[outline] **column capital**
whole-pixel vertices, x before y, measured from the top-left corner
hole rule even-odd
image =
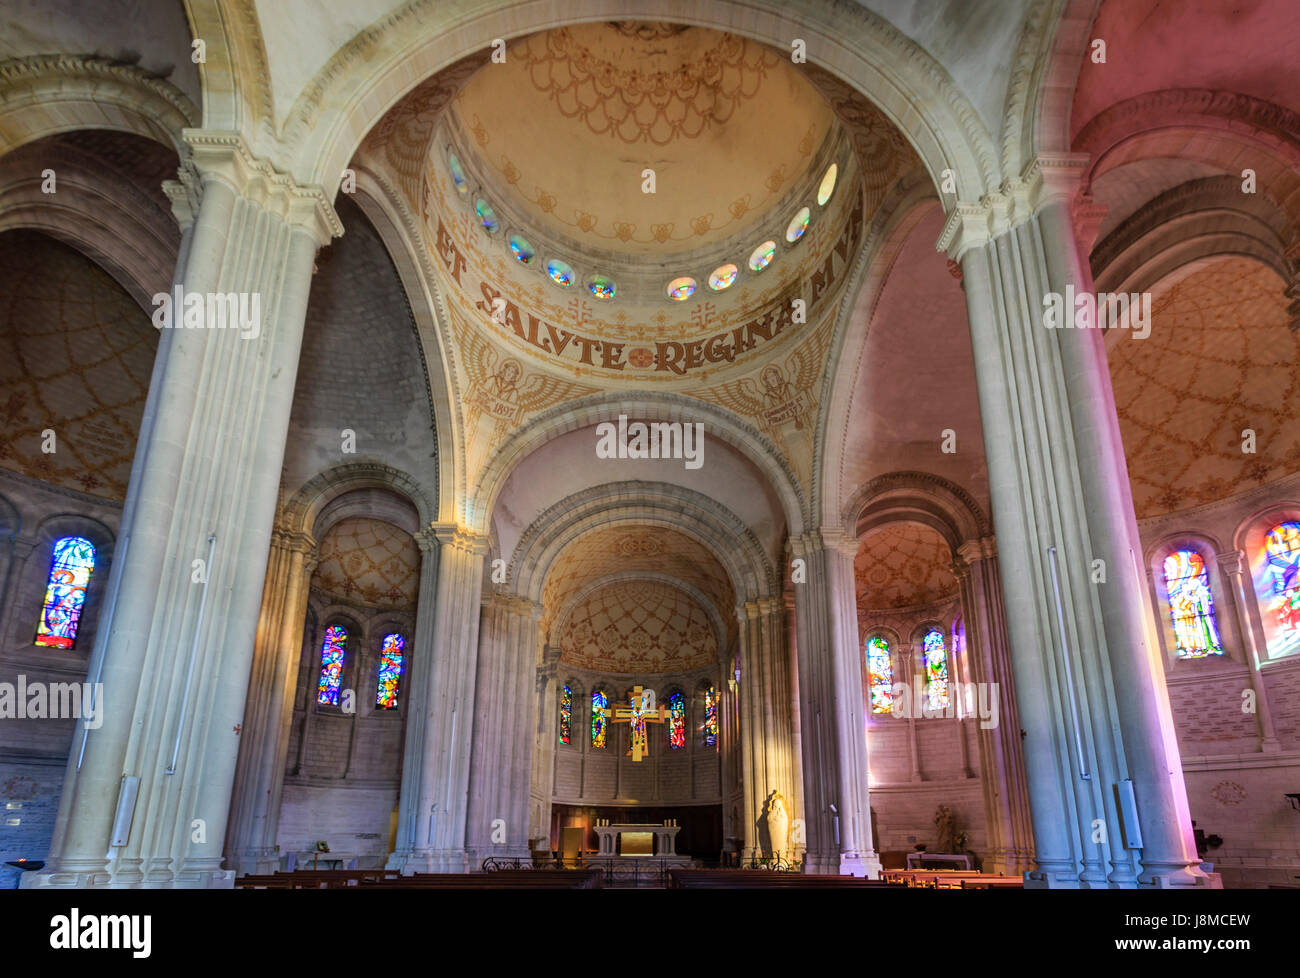
[[[317,542],[308,532],[292,529],[283,525],[278,525],[272,529],[272,547],[303,554],[310,559],[314,559],[317,555]]]
[[[485,607],[492,606],[500,609],[506,613],[529,618],[534,621],[539,621],[543,610],[541,604],[523,596],[494,587],[484,593],[482,603]]]
[[[1230,575],[1238,575],[1246,571],[1248,564],[1244,551],[1235,550],[1215,555],[1220,570]]]
[[[996,542],[994,537],[989,536],[965,541],[957,548],[957,555],[968,564],[972,564],[978,561],[994,558],[997,554]]]
[[[475,533],[458,524],[432,522],[415,534],[416,541],[422,550],[427,552],[444,547],[453,547],[478,555],[486,554],[488,550],[488,538],[484,535]]]
[[[263,159],[255,158],[241,134],[231,131],[187,128],[182,131],[182,139],[188,149],[189,158],[170,188],[165,188],[182,225],[193,218],[194,207],[202,193],[202,187],[209,179],[225,183],[234,193],[252,200],[290,225],[303,228],[312,234],[320,248],[344,233],[343,226],[325,190],[319,185],[304,186]]]
[[[958,263],[967,251],[983,245],[1030,219],[1048,204],[1059,201],[1072,203],[1078,194],[1090,158],[1085,154],[1041,154],[1030,161],[1020,176],[1007,180],[1000,189],[984,196],[976,203],[959,201],[949,210],[947,220],[936,244],[936,250],[946,253]]]
[[[845,529],[833,527],[825,527],[818,529],[812,529],[796,537],[791,537],[789,543],[790,555],[794,558],[807,557],[819,551],[835,551],[851,559],[856,556],[860,543],[854,535]]]

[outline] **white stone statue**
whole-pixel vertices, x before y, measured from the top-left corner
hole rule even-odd
[[[767,803],[766,824],[773,857],[784,859],[788,857],[789,823],[789,818],[783,796],[775,790],[769,797]]]

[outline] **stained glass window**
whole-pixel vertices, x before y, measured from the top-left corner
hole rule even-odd
[[[448,163],[450,172],[455,186],[458,193],[465,195],[469,189],[469,185],[467,177],[459,160],[455,154],[448,152]]]
[[[684,301],[692,296],[696,290],[697,284],[695,279],[688,277],[680,277],[671,281],[667,287],[667,293],[670,299],[677,301]]]
[[[670,716],[670,744],[673,749],[678,749],[686,747],[685,722],[685,696],[680,692],[674,692],[669,696],[668,701]]]
[[[536,254],[531,244],[524,238],[517,234],[511,234],[508,240],[509,247],[515,258],[524,265],[530,265],[535,259]]]
[[[726,264],[716,268],[709,278],[709,287],[715,291],[721,291],[731,286],[736,280],[738,273],[738,267],[733,264]]]
[[[1278,524],[1270,530],[1265,539],[1266,568],[1272,593],[1268,608],[1286,639],[1300,637],[1300,522],[1289,521]]]
[[[609,300],[614,298],[616,293],[616,287],[614,282],[606,276],[599,275],[592,278],[588,284],[588,288],[592,295],[597,298],[603,300]]]
[[[893,686],[892,659],[889,643],[882,637],[876,636],[869,639],[866,645],[867,664],[870,680],[870,691],[871,713],[876,714],[891,714]]]
[[[1207,570],[1203,557],[1193,550],[1178,550],[1168,555],[1164,562],[1164,572],[1178,657],[1192,658],[1224,654],[1217,626]]]
[[[786,231],[786,240],[791,243],[798,241],[805,234],[810,222],[810,209],[805,206],[798,211],[789,224]]]
[[[571,742],[572,710],[573,696],[571,688],[567,684],[563,686],[560,708],[560,742],[567,745]]]
[[[837,178],[837,164],[832,163],[826,171],[820,184],[817,195],[817,202],[819,206],[824,206],[829,200],[833,193]]]
[[[34,645],[67,649],[73,648],[85,599],[88,582],[94,567],[96,551],[94,545],[82,536],[62,537],[55,541],[42,611]]]
[[[348,635],[347,630],[341,626],[336,625],[326,628],[321,651],[321,665],[318,686],[318,703],[329,705],[338,706],[345,655],[345,646]]]
[[[376,700],[376,707],[384,709],[396,709],[398,705],[398,693],[400,678],[403,670],[405,638],[396,632],[385,636],[381,648]]]
[[[932,629],[924,635],[923,646],[926,681],[926,690],[929,708],[933,710],[947,709],[949,702],[949,677],[947,655],[943,631]]]
[[[775,241],[767,241],[757,247],[751,255],[748,263],[751,270],[756,272],[761,271],[769,265],[774,257],[776,246]]]
[[[715,688],[711,685],[705,690],[704,699],[704,709],[705,717],[703,729],[704,735],[704,746],[709,747],[717,747],[719,727],[718,720],[718,697]]]
[[[547,262],[546,269],[548,277],[557,285],[564,287],[571,286],[575,279],[575,273],[572,267],[559,259],[552,259]]]
[[[596,748],[604,748],[607,744],[608,722],[609,713],[607,695],[599,690],[592,693],[591,728],[591,747]]]
[[[475,211],[483,228],[490,233],[494,233],[498,231],[500,227],[500,222],[490,204],[484,198],[478,198],[475,203]]]

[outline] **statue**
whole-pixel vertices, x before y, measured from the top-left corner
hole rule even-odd
[[[789,817],[783,796],[777,791],[773,791],[767,799],[764,820],[766,825],[771,858],[784,859],[788,857],[789,825]]]
[[[959,851],[958,846],[965,839],[959,839],[956,826],[956,819],[954,814],[948,806],[940,805],[936,811],[934,822],[938,833],[937,850],[942,853],[955,853]]]

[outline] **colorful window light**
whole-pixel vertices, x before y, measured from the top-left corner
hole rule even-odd
[[[70,536],[55,540],[52,552],[52,558],[42,610],[34,643],[38,646],[73,649],[86,596],[88,583],[94,567],[96,553],[94,545],[84,537]]]

